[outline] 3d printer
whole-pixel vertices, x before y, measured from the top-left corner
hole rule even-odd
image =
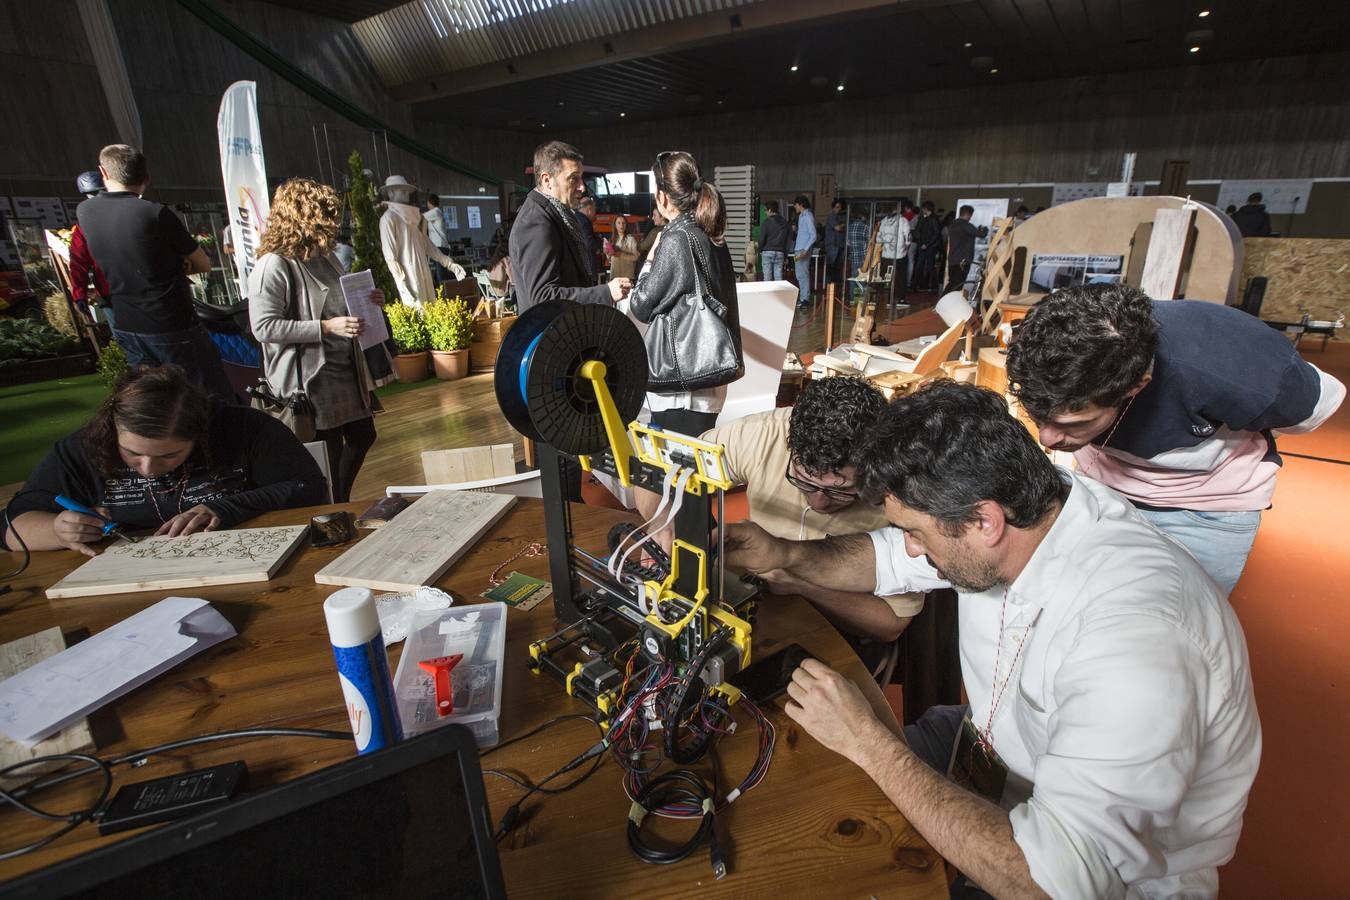
[[[740,579],[726,577],[721,547],[712,547],[713,509],[721,520],[723,492],[731,487],[723,462],[723,447],[633,421],[643,403],[647,380],[647,356],[640,334],[626,317],[610,307],[553,301],[534,306],[521,316],[504,339],[495,370],[495,390],[501,409],[514,428],[536,442],[544,500],[550,572],[559,630],[530,645],[531,669],[560,677],[568,693],[594,705],[604,720],[614,713],[628,681],[622,668],[640,654],[646,666],[669,666],[704,683],[698,694],[715,693],[728,705],[739,700],[739,692],[725,680],[748,665],[751,655],[751,627],[758,588]],[[647,488],[663,496],[662,509],[674,532],[668,575],[659,580],[635,575],[632,568],[587,552],[573,543],[567,485],[581,471],[607,473],[623,485]],[[680,707],[698,699],[681,697]]]

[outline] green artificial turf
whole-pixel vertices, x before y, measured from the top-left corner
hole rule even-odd
[[[77,429],[87,421],[109,391],[96,373],[71,378],[0,388],[0,485],[23,481],[32,469],[60,438]]]

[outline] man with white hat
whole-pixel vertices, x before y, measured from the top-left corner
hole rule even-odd
[[[401,175],[391,175],[386,180],[380,194],[386,199],[385,211],[380,220],[380,237],[383,254],[403,303],[415,306],[434,299],[436,290],[428,260],[433,258],[462,281],[466,272],[446,254],[433,245],[425,230],[425,223],[421,210],[411,202],[418,188]]]

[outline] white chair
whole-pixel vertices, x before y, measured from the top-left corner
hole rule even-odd
[[[312,441],[304,443],[305,448],[315,460],[324,476],[326,485],[326,499],[328,503],[333,503],[332,480],[326,442],[320,441]]]
[[[440,484],[416,485],[395,485],[386,488],[386,496],[405,495],[420,495],[435,490],[474,491],[511,494],[524,497],[542,498],[542,487],[539,469],[525,472],[474,481]]]

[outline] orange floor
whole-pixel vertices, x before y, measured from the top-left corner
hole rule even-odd
[[[1247,637],[1264,738],[1263,756],[1235,859],[1221,871],[1222,896],[1240,898],[1299,897],[1326,898],[1350,896],[1350,869],[1346,866],[1344,843],[1350,832],[1350,609],[1350,409],[1347,403],[1325,426],[1309,435],[1280,438],[1279,450],[1341,460],[1342,464],[1286,456],[1271,509],[1265,515],[1248,565],[1231,598]],[[1332,342],[1323,353],[1317,340],[1303,346],[1304,358],[1350,385],[1350,342]]]

